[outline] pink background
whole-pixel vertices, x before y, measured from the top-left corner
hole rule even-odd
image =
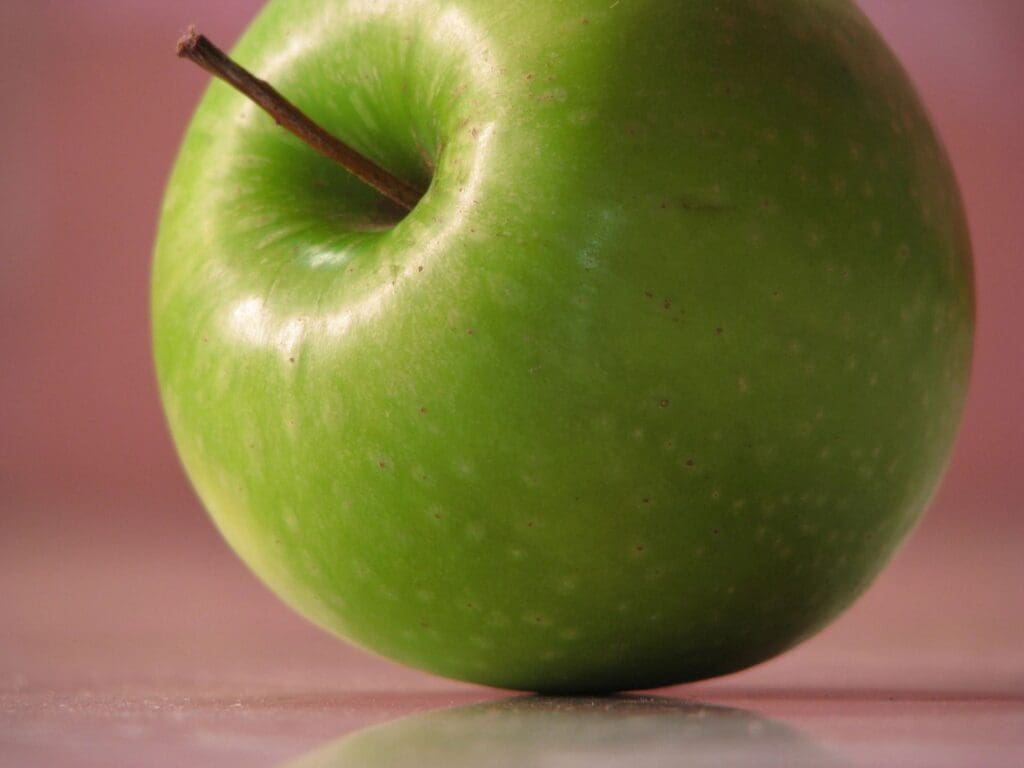
[[[190,21],[227,46],[262,4],[259,0],[4,0],[0,5],[0,134],[0,635],[0,686],[46,688],[109,677],[166,688],[172,681],[205,679],[218,685],[283,684],[430,686],[434,682],[347,648],[306,626],[262,590],[218,540],[183,477],[162,420],[150,356],[147,300],[150,254],[161,193],[179,141],[207,77],[173,56],[174,39]],[[960,438],[944,483],[925,521],[869,594],[834,626],[785,657],[724,681],[724,686],[890,686],[1024,693],[1024,518],[1020,515],[1024,491],[1024,344],[1021,333],[1024,270],[1024,3],[1017,0],[863,0],[862,4],[910,71],[951,153],[966,201],[975,249],[979,311],[974,380]]]

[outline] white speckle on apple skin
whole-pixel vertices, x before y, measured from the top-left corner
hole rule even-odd
[[[282,508],[281,516],[283,521],[290,532],[295,533],[299,530],[298,521],[294,511],[288,507]]]

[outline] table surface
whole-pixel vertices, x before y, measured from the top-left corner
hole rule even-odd
[[[133,515],[132,501],[78,501],[69,504],[9,503],[0,508],[0,766],[389,766],[712,766],[1024,766],[1024,569],[1016,535],[922,526],[866,596],[828,630],[774,661],[726,678],[639,695],[592,699],[546,699],[457,684],[394,665],[351,648],[304,623],[271,597],[222,544],[196,508]]]

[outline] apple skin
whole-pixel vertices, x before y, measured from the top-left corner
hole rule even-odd
[[[961,202],[948,161],[904,72],[863,15],[847,2],[487,2],[272,0],[245,34],[234,56],[341,138],[398,175],[431,187],[405,218],[219,82],[211,85],[189,129],[165,197],[151,284],[155,362],[167,419],[187,473],[225,539],[272,590],[304,616],[364,648],[439,675],[501,687],[553,692],[595,692],[656,687],[732,672],[774,656],[821,628],[866,588],[925,508],[950,454],[968,383],[974,314],[970,249]]]

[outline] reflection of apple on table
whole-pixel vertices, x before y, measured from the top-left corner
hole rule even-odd
[[[775,655],[826,624],[864,590],[923,510],[949,454],[967,385],[973,318],[969,243],[952,171],[904,72],[862,15],[847,2],[607,3],[381,2],[272,0],[238,45],[235,56],[358,154],[424,194],[409,213],[278,127],[250,101],[219,82],[211,87],[193,120],[169,185],[157,242],[152,295],[155,353],[165,411],[186,470],[225,538],[274,591],[308,618],[362,646],[424,670],[496,686],[547,691],[601,691],[651,687],[730,672]]]
[[[791,727],[743,710],[656,698],[560,699],[527,697],[409,716],[351,734],[286,764],[281,768],[339,768],[349,766],[404,768],[497,768],[527,766],[659,766],[769,768],[773,766],[827,768],[846,764]]]

